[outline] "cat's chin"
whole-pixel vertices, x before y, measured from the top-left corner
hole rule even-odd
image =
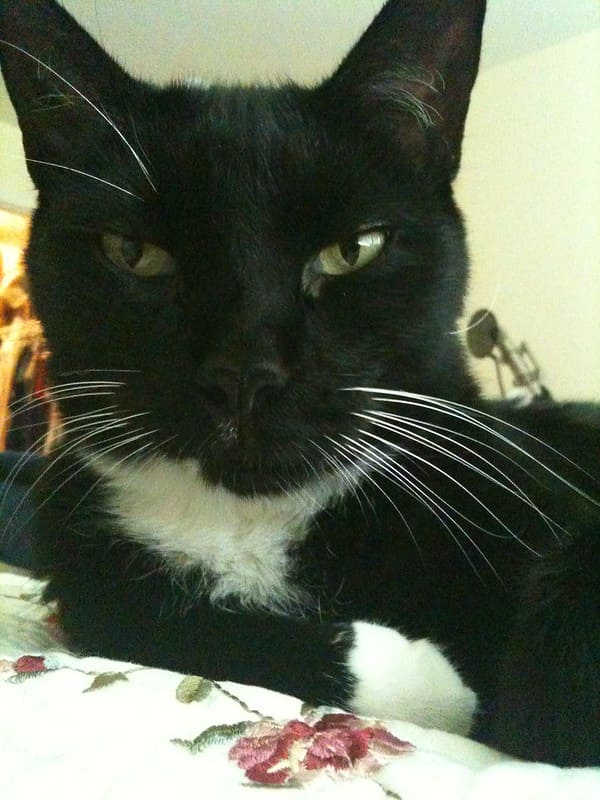
[[[202,476],[211,484],[222,487],[235,494],[246,497],[260,495],[279,495],[298,489],[307,483],[306,467],[299,467],[287,464],[278,466],[238,464],[220,464],[213,462],[204,462],[201,467]]]
[[[292,458],[290,453],[291,447],[280,442],[266,445],[255,436],[221,438],[212,448],[203,449],[198,455],[199,468],[203,478],[213,486],[220,487],[240,496],[277,495],[293,492],[322,477],[323,469],[313,456],[309,463],[308,458]]]

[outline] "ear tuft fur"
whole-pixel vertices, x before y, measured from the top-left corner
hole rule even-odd
[[[417,168],[436,168],[453,178],[460,163],[461,143],[471,90],[477,73],[485,8],[485,0],[389,0],[334,74],[319,90],[327,103],[346,109],[349,124],[360,130],[384,129],[389,136],[391,130]]]

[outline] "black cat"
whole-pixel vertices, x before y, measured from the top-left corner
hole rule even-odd
[[[481,401],[454,330],[462,311],[467,271],[463,226],[452,195],[469,95],[477,70],[485,3],[481,0],[397,0],[388,3],[335,73],[316,88],[155,86],[132,79],[53,1],[2,0],[0,22],[2,69],[22,128],[29,169],[40,193],[27,257],[33,297],[52,351],[53,392],[64,418],[64,434],[36,485],[36,562],[73,647],[88,652],[279,689],[308,699],[453,730],[472,735],[518,756],[580,765],[600,762],[600,495],[598,473],[600,413],[592,407],[544,404],[519,411]]]

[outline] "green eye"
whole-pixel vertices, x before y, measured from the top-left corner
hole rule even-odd
[[[335,244],[323,249],[319,254],[317,260],[321,272],[328,275],[341,275],[361,268],[376,258],[382,250],[386,243],[386,233],[381,228],[360,231],[346,241]]]
[[[105,233],[101,238],[103,252],[115,266],[122,270],[143,278],[148,278],[171,275],[175,272],[176,266],[175,261],[169,253],[155,245],[141,242],[118,235]]]

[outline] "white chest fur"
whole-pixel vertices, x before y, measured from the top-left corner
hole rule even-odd
[[[109,491],[111,508],[127,535],[161,554],[175,572],[199,566],[208,574],[210,597],[216,603],[234,595],[245,604],[281,611],[304,605],[308,598],[290,579],[292,568],[291,546],[305,538],[311,518],[341,493],[341,482],[334,478],[284,495],[248,497],[240,497],[223,488],[208,484],[199,473],[197,465],[191,461],[176,462],[161,458],[131,467],[110,462],[106,459],[94,459],[91,466],[101,474]]]

